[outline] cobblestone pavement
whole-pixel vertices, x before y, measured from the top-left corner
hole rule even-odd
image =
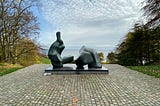
[[[71,75],[59,75],[43,76],[44,69],[50,66],[42,64],[37,64],[25,68],[7,75],[0,77],[0,105],[3,106],[61,106],[160,106],[160,79],[156,78],[134,71],[132,71],[122,66],[118,65],[103,65],[109,69],[109,74],[87,74],[75,75],[77,74]]]

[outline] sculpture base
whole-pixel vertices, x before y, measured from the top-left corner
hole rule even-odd
[[[53,67],[52,66],[46,69],[44,73],[44,75],[60,74],[108,74],[109,72],[110,71],[106,68],[102,66],[102,68],[88,68],[87,64],[85,67],[84,65],[84,70],[77,70],[76,67],[78,67],[74,64],[65,64],[64,63],[63,68],[59,68],[53,69]]]

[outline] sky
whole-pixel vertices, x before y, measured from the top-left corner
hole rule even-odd
[[[67,49],[80,49],[83,45],[99,50],[103,49],[103,51],[106,50],[106,53],[114,50],[117,46],[123,39],[128,32],[132,29],[134,24],[139,20],[143,20],[142,16],[143,12],[141,9],[143,5],[143,3],[142,5],[143,0],[38,0],[37,2],[38,6],[37,10],[34,10],[35,15],[37,15],[40,25],[40,33],[39,42],[43,45],[45,45],[47,49],[56,39],[55,33],[60,30],[62,38],[64,42]]]

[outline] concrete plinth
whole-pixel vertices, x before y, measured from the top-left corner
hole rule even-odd
[[[74,64],[64,64],[63,68],[52,69],[54,68],[52,66],[46,69],[44,73],[44,75],[60,74],[108,74],[109,73],[108,69],[102,66],[102,68],[88,68],[87,64],[85,67],[84,65],[84,70],[76,70],[76,65]]]

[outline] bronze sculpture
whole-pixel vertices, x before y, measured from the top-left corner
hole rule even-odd
[[[78,59],[75,60],[77,67],[77,69],[84,69],[83,65],[84,67],[84,65],[88,65],[88,68],[102,68],[102,64],[101,63],[100,58],[97,53],[94,49],[88,48],[84,46],[80,49],[80,57],[79,55]]]
[[[72,56],[62,58],[61,55],[61,54],[65,47],[63,42],[61,38],[60,32],[57,32],[56,35],[57,39],[50,47],[48,52],[48,56],[51,61],[53,68],[62,68],[63,66],[63,64],[67,63],[72,62],[74,57]]]
[[[81,74],[86,73],[90,74],[94,73],[98,74],[105,74],[109,73],[108,69],[102,66],[99,55],[97,53],[94,49],[88,48],[84,46],[80,49],[80,53],[79,57],[75,60],[76,65],[74,64],[67,64],[63,66],[63,64],[72,62],[73,60],[73,56],[65,57],[63,57],[62,59],[61,54],[65,47],[63,42],[61,38],[60,32],[57,32],[56,35],[57,39],[50,47],[48,52],[48,56],[51,62],[53,67],[48,67],[45,71],[44,75],[61,74]]]
[[[57,32],[56,35],[57,39],[50,47],[48,52],[48,56],[51,61],[53,68],[53,69],[58,68],[62,68],[63,66],[63,64],[72,62],[74,57],[72,56],[62,58],[61,55],[61,54],[65,47],[63,42],[61,38],[60,32]],[[88,65],[88,68],[102,68],[102,64],[101,63],[100,58],[97,53],[94,49],[88,48],[84,46],[80,49],[80,55],[75,61],[75,62],[77,66],[76,70],[82,69],[83,71],[84,67],[82,66],[87,65]]]

